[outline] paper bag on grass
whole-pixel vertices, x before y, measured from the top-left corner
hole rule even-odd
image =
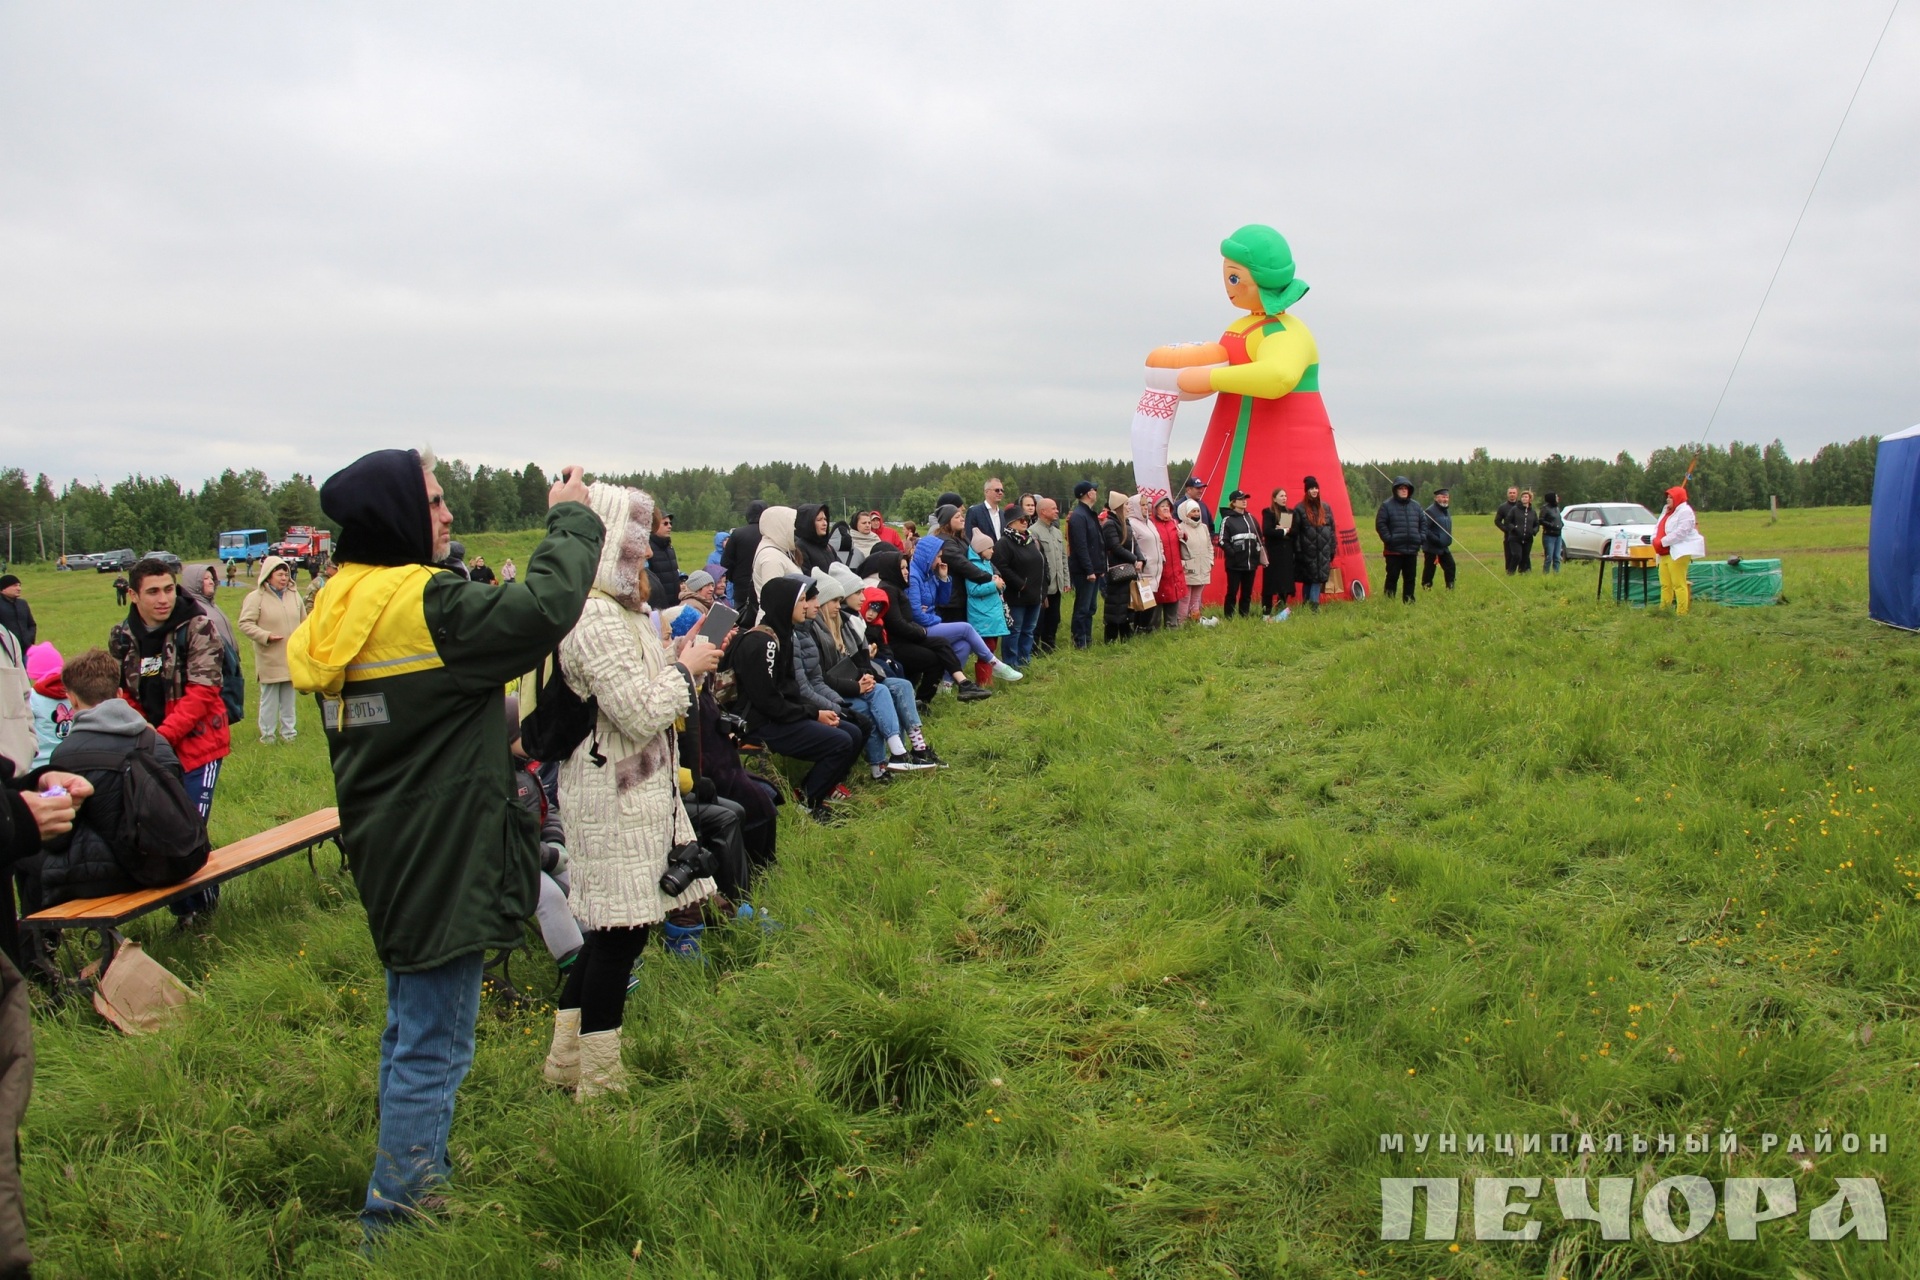
[[[139,942],[122,942],[106,972],[95,981],[92,1000],[97,1012],[124,1033],[131,1035],[154,1032],[172,1020],[193,994],[179,979],[145,952]],[[89,965],[83,976],[91,976],[98,966]]]

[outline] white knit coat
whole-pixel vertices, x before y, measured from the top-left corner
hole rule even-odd
[[[594,588],[575,627],[559,647],[567,684],[581,697],[598,699],[598,745],[606,763],[594,764],[591,737],[560,767],[560,814],[570,852],[570,907],[588,931],[659,923],[670,909],[700,901],[716,892],[712,879],[697,879],[679,898],[668,898],[658,887],[672,844],[693,839],[693,827],[682,806],[678,786],[678,765],[669,731],[691,709],[690,689],[684,673],[670,662],[642,608],[648,591],[642,554],[652,525],[652,499],[641,491],[596,483],[589,488],[590,504],[607,528]]]

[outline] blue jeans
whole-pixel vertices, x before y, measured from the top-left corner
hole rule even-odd
[[[1325,584],[1321,582],[1302,583],[1305,603],[1317,606],[1321,599]]]
[[[1562,536],[1545,535],[1543,540],[1544,554],[1543,572],[1552,573],[1558,572],[1564,560],[1564,540]]]
[[[1079,650],[1091,647],[1094,616],[1102,593],[1098,579],[1090,581],[1084,580],[1075,584],[1073,610],[1070,627],[1073,646]]]
[[[926,627],[927,635],[947,642],[963,663],[969,654],[990,664],[993,660],[993,655],[978,632],[971,624],[963,622],[942,622]]]
[[[472,1064],[485,952],[477,951],[430,970],[387,974],[387,1021],[382,1039],[378,1081],[379,1107],[378,1147],[360,1220],[369,1239],[410,1217],[424,1194],[450,1174],[447,1147],[456,1091]]]
[[[1024,669],[1032,661],[1042,602],[1030,604],[1010,604],[1011,630],[1003,647],[1003,661],[1017,669]]]
[[[920,724],[914,701],[913,684],[898,678],[889,678],[869,693],[849,700],[855,708],[874,722],[878,731],[866,736],[865,754],[869,764],[884,764],[889,757],[888,737],[905,734],[906,728]]]

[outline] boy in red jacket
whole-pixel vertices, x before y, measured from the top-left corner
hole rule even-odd
[[[112,629],[107,650],[121,665],[121,697],[135,706],[175,752],[183,771],[186,790],[204,817],[209,815],[221,766],[231,749],[226,709],[222,697],[222,644],[212,622],[186,594],[178,590],[172,571],[165,561],[150,557],[137,563],[129,573],[132,602],[127,618]],[[185,923],[218,902],[217,886],[170,904],[171,911]]]

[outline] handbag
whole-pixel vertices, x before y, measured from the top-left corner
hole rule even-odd
[[[1138,574],[1137,566],[1131,561],[1126,561],[1121,563],[1109,565],[1106,571],[1108,583],[1115,585],[1125,582],[1131,582],[1137,580]]]

